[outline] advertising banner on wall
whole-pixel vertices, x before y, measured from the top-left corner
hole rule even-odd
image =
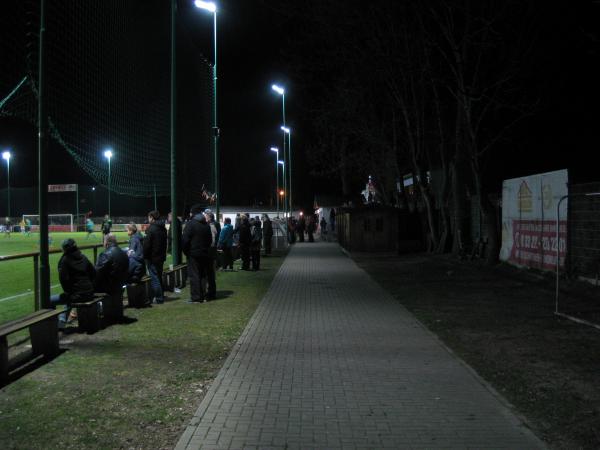
[[[559,231],[559,238],[556,237],[557,215],[557,206],[560,199],[568,193],[568,170],[560,170],[552,172],[507,180],[503,181],[502,210],[502,245],[500,255],[501,260],[518,265],[547,270],[552,270],[556,268],[556,259],[558,250],[559,264],[563,268],[566,254],[567,220],[567,199],[561,203],[560,215],[558,219]]]

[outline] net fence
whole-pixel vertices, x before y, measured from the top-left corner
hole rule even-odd
[[[138,197],[170,196],[170,2],[155,0],[136,1],[106,0],[46,0],[46,100],[50,133],[53,139],[68,152],[79,168],[100,185],[108,185],[107,161],[103,155],[103,149],[112,148],[110,188],[114,193]],[[190,36],[178,24],[177,117],[178,200],[184,207],[199,199],[203,185],[210,188],[213,182],[211,127],[212,84],[211,66],[200,54]],[[3,0],[3,13],[0,17],[0,45],[3,69],[0,73],[0,121],[4,117],[20,118],[34,124],[37,120],[37,75],[40,1],[22,0]]]

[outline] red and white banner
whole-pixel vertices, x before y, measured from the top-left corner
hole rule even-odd
[[[62,192],[73,192],[77,191],[77,184],[57,184],[53,185],[48,185],[48,191],[49,193]]]
[[[561,198],[567,194],[568,175],[567,170],[553,172],[503,181],[502,215],[502,246],[499,259],[518,265],[547,270],[555,270],[558,256],[559,266],[563,267],[566,253],[567,221],[567,201],[562,201],[560,213],[557,217],[557,205]],[[557,222],[559,226],[559,232],[557,240]]]

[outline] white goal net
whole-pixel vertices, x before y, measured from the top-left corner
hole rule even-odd
[[[48,217],[49,232],[71,232],[75,231],[73,219],[74,220],[73,214],[49,214]],[[35,215],[23,215],[22,218],[25,226],[30,226],[31,231],[39,231],[39,215]]]

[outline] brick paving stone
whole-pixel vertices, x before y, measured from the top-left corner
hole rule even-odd
[[[304,243],[293,246],[265,296],[177,444],[177,449],[299,448],[303,449],[414,448],[544,449],[545,445],[531,432],[505,401],[460,360],[452,354],[397,301],[377,284],[333,243]]]

